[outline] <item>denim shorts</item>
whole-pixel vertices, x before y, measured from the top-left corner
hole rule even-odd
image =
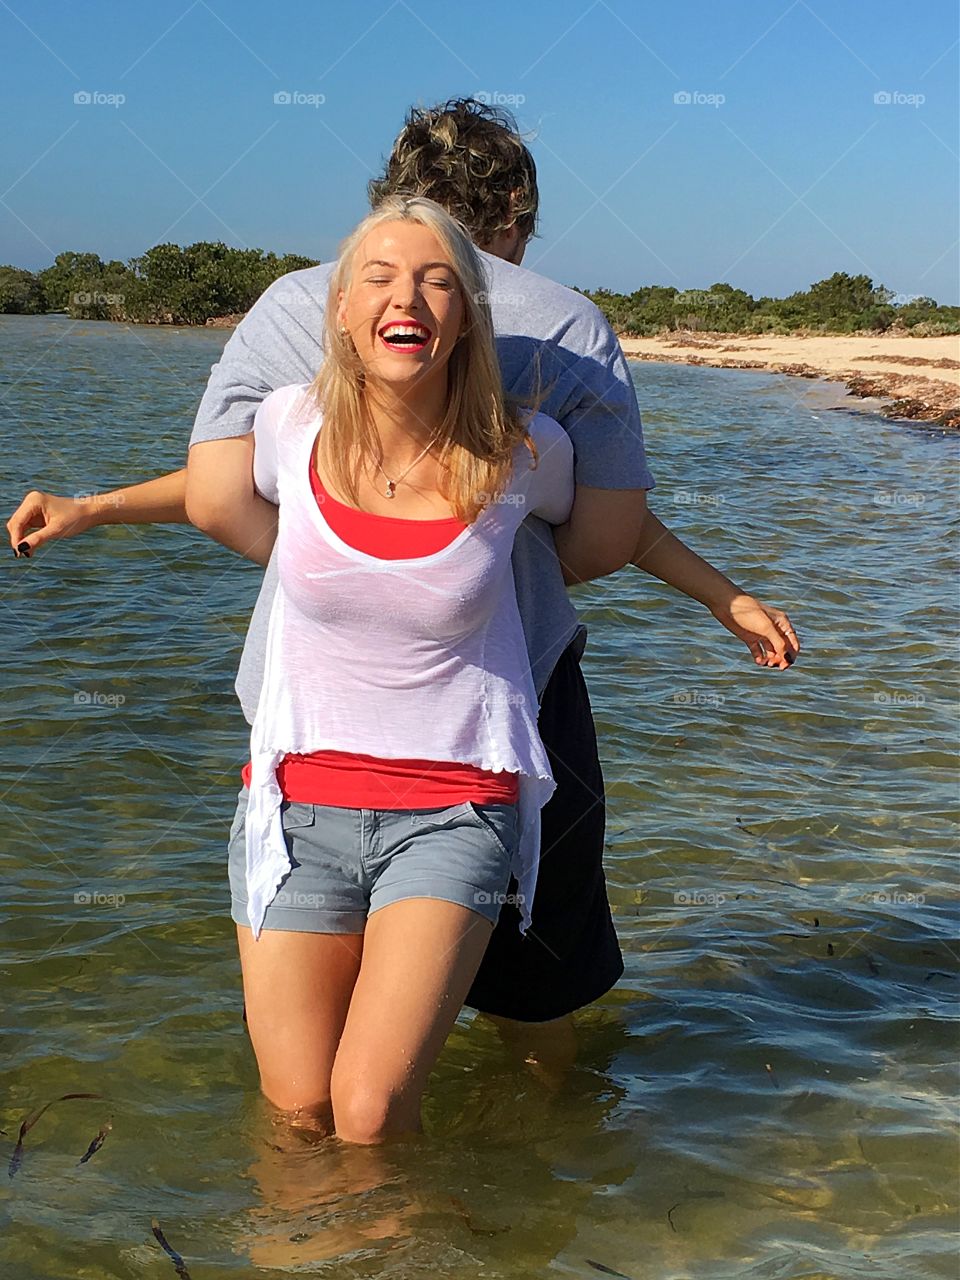
[[[511,862],[519,841],[517,805],[462,802],[446,808],[408,811],[355,809],[284,801],[280,811],[291,868],[267,909],[263,929],[326,933],[363,933],[367,915],[392,903],[413,898],[429,898],[461,904],[495,924],[506,897]],[[241,789],[227,847],[233,922],[248,926],[244,822],[249,790]]]

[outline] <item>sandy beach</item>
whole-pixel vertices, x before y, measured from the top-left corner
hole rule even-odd
[[[624,353],[632,359],[760,370],[844,382],[852,396],[883,399],[882,413],[931,422],[960,429],[960,336],[922,337],[871,335],[830,335],[792,336],[713,334],[680,331],[674,334],[645,338],[620,338]]]

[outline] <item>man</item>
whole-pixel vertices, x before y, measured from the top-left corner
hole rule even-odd
[[[516,906],[507,901],[466,1003],[489,1014],[525,1023],[551,1023],[603,995],[622,976],[623,964],[608,905],[602,864],[604,823],[603,784],[587,690],[579,667],[585,636],[564,587],[636,565],[703,603],[724,626],[748,645],[758,664],[784,669],[800,647],[785,613],[761,605],[682,544],[646,509],[645,492],[655,484],[646,462],[640,416],[626,363],[609,325],[587,299],[520,267],[526,244],[537,228],[538,197],[534,162],[507,113],[461,98],[431,109],[413,109],[394,146],[382,177],[369,185],[372,204],[392,193],[428,195],[464,222],[481,252],[489,278],[489,297],[505,386],[522,398],[543,389],[542,410],[562,423],[575,445],[578,503],[587,505],[596,537],[578,564],[560,564],[549,527],[530,517],[518,534],[513,561],[519,605],[540,705],[539,724],[558,786],[543,814],[540,872],[531,928],[521,937]],[[260,401],[277,386],[311,381],[322,358],[320,335],[331,267],[321,266],[283,276],[265,292],[230,339],[213,370],[194,425],[187,470],[140,485],[84,506],[47,495],[30,493],[8,524],[13,547],[26,553],[48,541],[121,516],[124,522],[184,519],[267,568],[242,656],[236,687],[247,718],[252,721],[260,690],[266,627],[277,579],[272,550],[277,510],[262,498],[257,525],[239,524],[229,504],[216,496],[230,476],[251,476],[253,418]]]

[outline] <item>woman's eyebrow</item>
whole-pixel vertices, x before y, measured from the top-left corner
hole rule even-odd
[[[365,270],[372,266],[379,266],[391,269],[396,269],[396,264],[384,260],[374,259],[364,263],[360,270]],[[443,268],[453,271],[452,263],[441,261],[424,264],[421,270],[430,270],[438,268]]]

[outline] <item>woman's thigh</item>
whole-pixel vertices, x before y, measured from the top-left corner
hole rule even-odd
[[[332,1085],[333,1108],[338,1136],[354,1141],[374,1141],[388,1132],[419,1129],[419,1101],[431,1070],[456,1019],[489,940],[494,924],[478,913],[456,903],[435,899],[409,898],[379,909],[368,918],[361,964],[334,1065]]]
[[[285,1111],[305,1111],[319,1118],[329,1115],[333,1066],[364,952],[364,934],[327,934],[264,929],[256,941],[249,926],[237,926],[248,1029],[260,1072],[262,1090],[271,1102]]]

